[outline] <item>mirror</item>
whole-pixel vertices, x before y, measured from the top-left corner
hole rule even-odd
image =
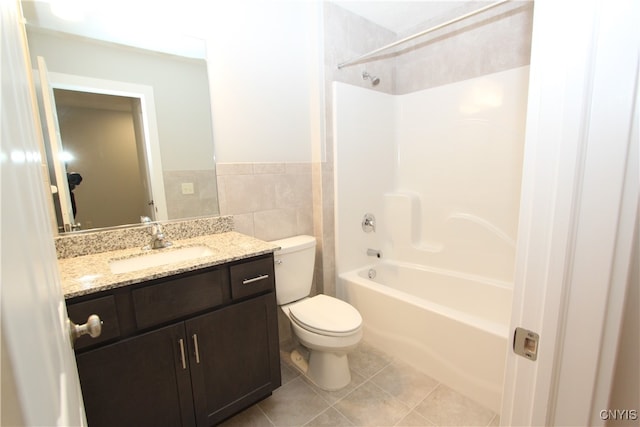
[[[69,155],[64,162],[66,173],[80,173],[83,181],[71,191],[78,211],[76,221],[82,224],[81,230],[138,223],[140,215],[147,215],[157,220],[168,220],[219,214],[208,76],[204,52],[204,41],[180,35],[171,35],[164,28],[162,37],[153,34],[148,39],[162,46],[152,46],[138,42],[128,43],[131,38],[121,36],[128,34],[122,19],[117,20],[118,32],[111,28],[98,37],[93,32],[100,26],[91,24],[93,18],[86,16],[84,30],[77,24],[69,25],[53,16],[49,2],[22,1],[32,64],[37,64],[37,56],[43,57],[48,69],[54,99],[60,98],[56,118],[66,122],[58,130],[61,137],[62,151]],[[149,135],[157,134],[156,149],[152,138],[148,138],[137,148],[122,154],[122,165],[142,163],[141,169],[128,180],[113,179],[121,173],[120,166],[113,166],[111,171],[94,176],[95,167],[84,166],[84,153],[94,149],[93,158],[100,158],[100,146],[95,137],[87,137],[78,149],[79,142],[70,140],[68,146],[75,149],[67,151],[65,139],[77,139],[78,131],[69,133],[67,126],[71,109],[102,110],[123,109],[122,104],[128,104],[129,114],[136,111],[135,96],[120,88],[132,86],[150,88],[155,112],[155,124],[145,121],[132,127],[146,129]],[[125,186],[133,180],[142,188],[136,191],[144,198],[133,201],[115,201],[115,196],[108,196],[106,188],[120,181]],[[95,104],[99,97],[90,92],[111,96],[124,95],[118,107]],[[92,202],[89,194],[115,211],[112,218],[98,218],[108,216],[105,208],[97,207],[92,217],[86,217],[97,202]],[[68,100],[71,91],[83,96],[84,101]],[[92,90],[94,81],[100,86],[111,83],[116,86]],[[123,186],[109,189],[115,194],[125,193]],[[128,214],[116,208],[125,206],[130,210]],[[150,114],[143,104],[136,109]],[[158,161],[150,153],[157,151]],[[154,170],[159,178],[155,180],[152,175]],[[144,211],[150,204],[152,212]],[[74,77],[83,83],[72,82]],[[139,35],[140,31],[128,31]]]

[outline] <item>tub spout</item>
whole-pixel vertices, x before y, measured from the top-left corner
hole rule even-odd
[[[378,258],[380,258],[382,257],[382,253],[380,250],[370,249],[371,248],[367,249],[367,255],[370,256],[374,256]]]

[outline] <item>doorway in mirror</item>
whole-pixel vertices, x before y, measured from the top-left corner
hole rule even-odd
[[[138,222],[141,215],[154,218],[153,198],[148,184],[141,116],[135,113],[141,109],[139,98],[101,94],[61,89],[54,89],[56,108],[63,149],[66,157],[67,174],[79,174],[81,181],[77,186],[70,178],[69,185],[76,223],[83,229],[108,227]]]

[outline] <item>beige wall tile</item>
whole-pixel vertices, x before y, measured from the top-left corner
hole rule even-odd
[[[257,163],[253,164],[224,164],[219,168],[218,183],[220,202],[220,210],[225,214],[234,215],[236,219],[236,230],[266,240],[274,240],[300,234],[314,235],[314,209],[311,172],[313,168],[311,163]]]
[[[312,163],[285,163],[285,174],[295,174],[299,175],[304,174],[311,174],[312,170]]]
[[[253,166],[253,174],[281,174],[285,173],[286,168],[284,163],[254,163]]]
[[[219,163],[215,166],[217,167],[216,171],[219,176],[224,175],[250,174],[253,174],[253,163]]]
[[[254,236],[255,234],[254,224],[253,213],[246,214],[238,214],[233,216],[234,220],[234,230],[240,233],[246,234],[247,235]]]
[[[218,195],[216,172],[213,170],[190,170],[188,171],[164,171],[163,174],[168,215],[169,219],[175,219],[195,217],[209,215],[216,215],[220,213]],[[194,190],[194,194],[182,194],[182,183],[189,183],[193,184]]]
[[[295,208],[280,209],[268,210],[253,213],[254,214],[255,237],[264,240],[269,241],[289,237],[296,235],[297,227],[297,214]]]
[[[235,214],[255,212],[273,209],[276,207],[276,200],[275,183],[271,175],[228,175],[223,177],[225,196],[225,203],[228,214]]]

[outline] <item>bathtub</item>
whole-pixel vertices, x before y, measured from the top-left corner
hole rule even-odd
[[[510,284],[490,281],[473,277],[400,262],[386,261],[365,268],[340,274],[338,280],[338,296],[359,309],[364,321],[364,340],[394,357],[411,365],[435,379],[499,414],[503,382],[503,374],[509,333],[508,328],[512,295]]]

